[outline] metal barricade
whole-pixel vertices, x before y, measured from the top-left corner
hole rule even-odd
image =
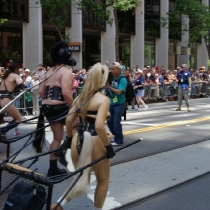
[[[176,98],[177,94],[176,92],[176,88],[175,88],[170,85],[146,85],[145,88],[145,92],[144,101],[147,103],[164,102],[169,101],[167,100],[169,97],[173,97]]]
[[[13,103],[19,111],[20,111],[21,115],[28,115],[32,114],[33,106],[32,93],[29,91],[26,92],[19,98]],[[18,92],[14,94],[15,97],[20,93]],[[38,104],[39,102],[39,108],[41,105],[40,100],[39,98]]]
[[[192,84],[191,92],[190,94],[191,98],[198,98],[207,97],[208,93],[208,90],[209,86],[207,81],[193,81]]]

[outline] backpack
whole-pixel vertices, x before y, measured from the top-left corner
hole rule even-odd
[[[20,183],[17,183],[10,194],[9,194],[3,210],[42,210],[45,204],[46,197],[46,193],[44,187],[35,185],[31,185],[27,183],[23,182],[18,182]]]
[[[123,76],[119,78],[118,83],[120,82],[121,78],[125,78],[127,81],[127,85],[125,93],[124,93],[126,98],[126,102],[131,102],[132,101],[134,96],[135,96],[134,93],[134,91],[132,83],[129,81]]]

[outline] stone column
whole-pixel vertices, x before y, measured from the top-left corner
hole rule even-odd
[[[108,24],[106,24],[106,31],[102,31],[101,34],[101,63],[105,63],[106,59],[107,60],[110,62],[110,66],[112,62],[116,61],[115,44],[115,24],[113,20],[112,26]],[[114,19],[113,9],[114,8],[110,7],[108,9],[110,12],[110,18]]]
[[[155,49],[155,65],[162,66],[164,66],[167,70],[168,68],[168,55],[169,37],[169,32],[168,28],[164,27],[160,27],[160,38],[156,38]],[[166,17],[169,10],[169,1],[163,0],[165,1],[161,1],[160,7],[160,17]]]
[[[189,35],[189,31],[185,31],[183,35],[182,33],[181,41],[177,43],[177,47],[178,45],[181,49],[181,54],[178,54],[177,57],[177,67],[180,66],[182,65],[180,64],[188,64],[189,58],[188,51],[187,53],[188,45]],[[186,24],[189,24],[189,19],[183,16],[183,18]],[[182,30],[183,32],[183,27],[185,26],[182,26]]]
[[[33,0],[29,0],[29,23],[23,23],[23,63],[24,67],[29,68],[32,72],[35,68],[36,70],[37,65],[42,63],[43,61],[43,38],[42,17],[42,9],[40,5],[35,3],[37,2]]]
[[[208,63],[207,65],[208,59],[208,53],[205,42],[202,38],[201,44],[199,43],[197,43],[196,48],[196,64],[195,68],[198,69],[199,69],[200,66],[205,66],[207,70],[208,68]],[[202,4],[203,4],[207,6],[209,5],[209,1],[207,0],[202,0]]]
[[[135,15],[135,35],[131,35],[131,49],[130,53],[131,61],[131,67],[136,67],[134,66],[139,65],[139,68],[142,69],[144,68],[144,35],[145,31],[144,24],[145,26],[144,7],[144,1],[141,1],[141,6],[137,7]]]
[[[83,36],[82,29],[82,12],[81,10],[77,10],[77,7],[73,5],[71,7],[71,19],[72,17],[71,24],[71,29],[70,27],[66,27],[65,33],[68,34],[70,34],[70,42],[79,42],[80,44],[80,52],[72,52],[72,56],[77,62],[76,68],[81,68],[83,67],[82,56],[82,38],[83,40],[82,34]],[[73,2],[72,4],[74,4]]]

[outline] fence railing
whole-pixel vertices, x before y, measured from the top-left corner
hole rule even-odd
[[[143,100],[147,103],[170,101],[177,100],[178,92],[178,86],[175,82],[171,84],[161,86],[159,85],[149,85],[145,86],[145,94]],[[23,116],[24,115],[28,115],[32,114],[33,110],[32,92],[27,92],[24,94],[14,102],[14,104]],[[210,82],[206,81],[201,81],[203,82],[192,82],[192,85],[191,92],[189,92],[189,98],[193,98],[210,97]],[[76,98],[81,92],[83,88],[84,87],[78,87],[76,91],[73,94],[73,98]],[[41,106],[41,99],[39,99],[39,106]],[[20,93],[16,93],[15,96],[19,94]]]

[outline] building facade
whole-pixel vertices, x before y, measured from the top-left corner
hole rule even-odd
[[[208,55],[204,41],[197,43],[191,49],[187,48],[189,33],[181,34],[181,24],[179,31],[171,31],[170,28],[162,28],[160,22],[162,17],[166,17],[167,12],[174,7],[175,0],[144,0],[139,7],[135,11],[123,12],[118,12],[119,24],[119,50],[120,58],[124,63],[125,66],[134,67],[138,64],[141,69],[144,65],[155,66],[153,65],[163,66],[167,69],[175,69],[183,63],[188,63],[196,69],[200,66],[207,66]],[[7,22],[0,26],[0,66],[7,66],[12,61],[17,61],[23,66],[34,70],[38,64],[43,63],[50,66],[49,52],[52,45],[59,40],[58,34],[54,27],[48,24],[47,18],[42,9],[34,0],[9,0],[4,2],[0,0],[0,18],[8,18]],[[115,49],[115,26],[113,21],[112,26],[101,21],[99,17],[93,13],[90,6],[86,5],[84,11],[77,10],[74,6],[68,7],[69,18],[66,23],[64,34],[70,34],[70,44],[73,51],[73,56],[77,61],[77,68],[87,68],[97,62],[105,63],[106,59],[112,62],[116,60]],[[208,5],[210,0],[202,0],[202,3]],[[109,7],[111,17],[113,17],[113,9]],[[102,2],[106,0],[99,0]]]

